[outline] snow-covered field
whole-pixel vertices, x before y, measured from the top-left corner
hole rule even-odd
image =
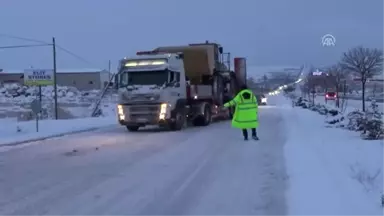
[[[68,119],[52,120],[54,116],[53,101],[53,88],[50,86],[42,88],[42,101],[44,110],[38,125],[39,132],[36,132],[36,124],[35,117],[29,106],[31,102],[38,97],[37,88],[33,87],[20,86],[15,84],[11,84],[0,88],[0,145],[16,143],[46,137],[50,137],[59,134],[64,134],[72,132],[94,129],[108,125],[112,125],[117,123],[116,118],[116,104],[112,95],[103,99],[100,108],[102,111],[102,118],[90,118],[95,103],[100,97],[100,91],[93,90],[93,91],[82,92],[70,87],[58,87],[58,98],[60,110],[59,115],[68,112]]]
[[[8,103],[21,104],[30,102],[35,99],[39,97],[39,91],[37,87],[33,87],[21,86],[17,84],[4,84],[4,86],[0,88],[0,103]],[[84,91],[82,92],[73,87],[58,86],[58,101],[78,103],[88,102],[93,99],[97,98],[100,92],[99,90]],[[54,95],[54,91],[53,86],[42,87],[42,93],[43,99],[47,100],[48,99],[52,99]]]
[[[360,100],[352,100],[350,99],[346,101],[346,112],[350,112],[359,109],[357,110],[362,110],[362,101]],[[324,96],[317,96],[316,95],[315,100],[316,103],[325,104]],[[328,100],[327,104],[331,106],[336,106],[336,101],[334,101]],[[378,107],[379,105],[379,110],[383,110],[384,108],[384,103],[377,103]],[[370,101],[366,101],[366,107],[370,107],[368,106],[372,103]]]
[[[383,190],[383,145],[382,141],[372,141],[362,140],[357,133],[352,132],[336,128],[326,128],[324,125],[324,117],[315,112],[310,111],[299,107],[295,108],[291,107],[290,101],[287,101],[285,116],[289,137],[286,147],[287,172],[290,179],[290,186],[287,194],[288,198],[288,205],[292,214],[342,215],[354,215],[358,214],[365,215],[371,214],[376,215],[382,215],[381,198]]]
[[[32,87],[22,86],[15,84],[6,84],[0,88],[0,118],[13,118],[15,117],[21,120],[31,120],[33,115],[30,108],[30,103],[34,100],[39,99],[38,87]],[[92,112],[91,108],[100,98],[101,90],[79,91],[73,87],[58,86],[58,112],[59,118],[75,118],[90,117]],[[54,93],[52,85],[46,87],[42,87],[42,96],[43,118],[52,118],[54,115],[54,98],[53,100]],[[102,106],[116,105],[117,96],[116,94],[107,94],[102,101]]]

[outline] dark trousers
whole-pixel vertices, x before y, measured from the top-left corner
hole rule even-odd
[[[242,129],[242,131],[244,138],[248,139],[246,138],[248,138],[248,133],[247,129]],[[255,137],[257,136],[256,128],[252,128],[251,130],[252,132],[252,136]]]

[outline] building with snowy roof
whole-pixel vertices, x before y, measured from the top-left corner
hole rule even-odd
[[[102,89],[109,84],[110,77],[110,73],[106,70],[98,69],[57,69],[57,84],[60,86],[68,86],[75,87],[79,90],[95,90]],[[0,83],[17,83],[23,85],[24,83],[24,70],[10,70],[2,69],[0,72]]]

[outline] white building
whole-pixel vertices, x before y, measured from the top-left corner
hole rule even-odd
[[[57,84],[60,86],[70,86],[75,87],[79,90],[84,90],[103,89],[109,82],[110,78],[110,74],[107,70],[97,69],[57,69]],[[5,83],[15,83],[24,84],[24,70],[10,70],[2,69],[0,72],[0,82]]]

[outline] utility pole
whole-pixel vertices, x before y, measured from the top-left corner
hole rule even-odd
[[[108,67],[109,77],[111,80],[111,60],[108,61]]]
[[[55,114],[55,118],[57,121],[58,117],[58,112],[57,91],[57,74],[56,57],[56,44],[55,37],[53,37],[52,40],[53,58],[53,63],[54,87],[54,98]]]

